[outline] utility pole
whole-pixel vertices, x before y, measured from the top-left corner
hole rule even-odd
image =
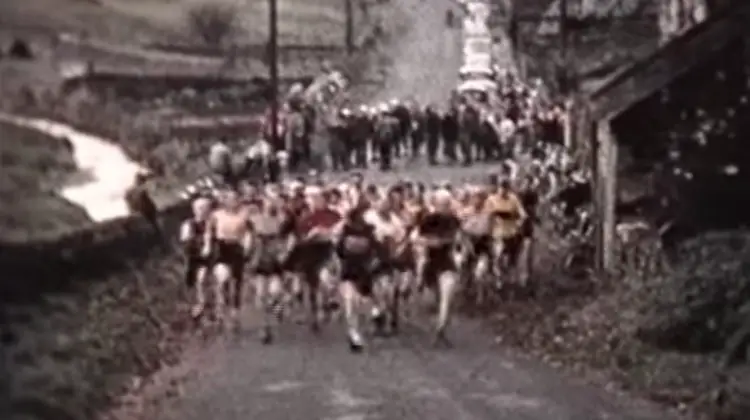
[[[343,0],[345,9],[345,42],[347,54],[352,54],[354,51],[354,13],[353,0]]]
[[[280,143],[278,124],[279,120],[279,82],[278,59],[278,19],[277,0],[269,0],[269,36],[268,45],[269,67],[270,95],[270,106],[271,142],[274,148],[278,149],[282,149],[286,146]]]
[[[569,67],[571,63],[569,49],[569,31],[568,0],[559,0],[559,18],[558,22],[559,36],[559,64],[560,68],[558,69],[559,73],[558,77],[560,81],[560,91],[563,96],[568,96],[571,92],[572,88],[570,79],[571,73]]]

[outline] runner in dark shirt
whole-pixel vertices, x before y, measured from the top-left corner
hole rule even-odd
[[[350,347],[355,352],[360,351],[364,345],[363,339],[360,333],[358,323],[360,308],[359,302],[366,298],[371,299],[375,275],[376,265],[379,261],[383,261],[384,253],[380,243],[376,240],[374,228],[364,220],[365,206],[359,206],[349,212],[340,231],[337,236],[336,251],[341,261],[341,298],[348,328],[348,336]]]
[[[444,271],[455,270],[455,262],[452,254],[455,238],[461,226],[460,220],[454,215],[450,213],[436,212],[424,216],[418,225],[419,235],[428,240],[427,249],[427,266],[428,270],[432,275],[426,276],[426,280],[435,281],[434,277]]]

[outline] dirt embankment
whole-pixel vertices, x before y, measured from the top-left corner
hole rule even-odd
[[[0,284],[2,343],[2,369],[7,398],[0,407],[2,418],[71,419],[87,419],[130,383],[132,375],[146,374],[156,369],[178,351],[181,314],[180,259],[172,244],[166,244],[141,220],[124,219],[53,241],[32,245],[2,245],[0,264],[6,274]],[[164,228],[172,232],[186,211],[182,205],[164,212]]]

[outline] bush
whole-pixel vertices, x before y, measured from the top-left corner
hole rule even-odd
[[[638,333],[640,338],[658,346],[684,351],[715,351],[724,349],[730,340],[741,328],[744,320],[743,310],[750,302],[750,235],[746,232],[708,234],[687,242],[679,249],[674,273],[656,284],[649,285],[648,298],[644,300],[643,314]]]
[[[188,28],[192,35],[196,37],[206,45],[217,48],[225,46],[230,43],[240,30],[240,22],[237,8],[232,5],[212,3],[204,3],[195,6],[188,10],[187,21]]]

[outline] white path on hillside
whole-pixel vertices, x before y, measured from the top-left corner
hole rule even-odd
[[[512,41],[505,27],[500,27],[498,28],[494,28],[492,33],[494,42],[493,47],[493,58],[494,64],[501,68],[512,72],[518,74],[517,64],[514,59],[514,55],[512,49]],[[507,15],[512,7],[509,1],[504,1],[497,5],[496,13]]]
[[[129,159],[122,150],[111,141],[75,129],[68,125],[39,118],[32,118],[0,113],[0,121],[40,131],[54,138],[66,138],[72,143],[74,159],[79,170],[87,174],[87,180],[80,184],[63,188],[59,193],[66,199],[84,209],[93,221],[102,222],[126,216],[129,213],[124,199],[125,191],[132,185],[135,175],[142,170],[141,166]]]
[[[401,4],[407,17],[409,30],[408,34],[394,39],[389,49],[389,57],[394,62],[386,78],[384,89],[376,96],[380,100],[388,100],[394,97],[399,98],[412,97],[420,103],[434,103],[442,105],[448,101],[451,89],[456,86],[461,60],[462,39],[460,30],[446,28],[445,21],[446,6],[451,6],[452,2],[440,1],[402,1]]]

